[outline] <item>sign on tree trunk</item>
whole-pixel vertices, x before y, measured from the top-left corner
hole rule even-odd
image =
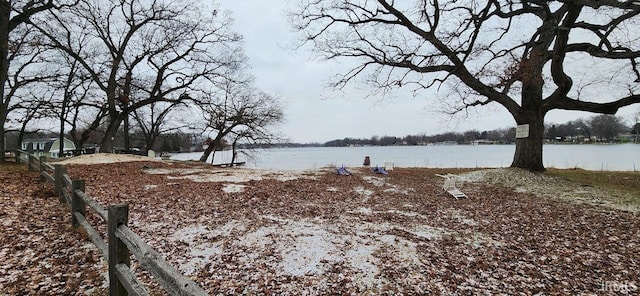
[[[524,124],[522,125],[518,125],[516,129],[516,138],[525,138],[529,137],[529,124]]]

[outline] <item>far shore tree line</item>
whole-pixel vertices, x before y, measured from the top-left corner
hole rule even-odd
[[[585,143],[640,142],[640,123],[635,122],[631,125],[625,124],[623,119],[618,116],[602,114],[586,119],[579,119],[563,123],[549,123],[545,124],[544,138],[546,142],[579,143]],[[333,147],[362,146],[422,145],[441,144],[514,144],[516,139],[516,128],[504,128],[487,131],[470,130],[463,132],[449,132],[432,135],[421,134],[417,135],[408,135],[403,137],[389,136],[374,136],[368,139],[354,138],[338,139],[326,142],[322,146]]]
[[[203,154],[204,161],[222,143],[269,143],[280,138],[271,128],[284,118],[279,99],[256,88],[242,46],[242,36],[230,30],[232,20],[228,12],[219,11],[215,3],[197,1],[77,0],[43,1],[0,1],[0,161],[5,161],[8,137],[18,135],[14,141],[19,143],[30,133],[42,129],[70,139],[80,148],[95,143],[100,152],[130,151],[134,148],[176,150],[178,146],[170,135],[180,135],[183,131],[205,135],[211,145]]]
[[[240,149],[268,148],[273,147],[321,147],[376,146],[450,144],[511,144],[515,142],[516,128],[502,128],[486,131],[470,130],[462,132],[449,132],[432,135],[420,134],[403,136],[373,136],[367,139],[359,138],[348,138],[332,140],[324,143],[277,143],[273,142],[251,143],[236,143],[235,148]],[[640,123],[626,124],[622,117],[611,115],[596,115],[586,119],[581,118],[563,123],[545,123],[545,142],[550,143],[620,143],[631,142],[640,143]],[[195,132],[185,132],[178,129],[161,129],[152,142],[148,141],[147,134],[139,124],[135,124],[129,133],[130,151],[125,151],[124,133],[122,128],[118,131],[114,139],[114,146],[117,151],[126,152],[145,153],[149,150],[153,150],[158,153],[167,153],[203,152],[213,140]],[[24,132],[22,136],[16,131],[7,134],[7,150],[15,150],[20,148],[21,137],[32,138],[55,138],[60,136],[56,133],[51,131],[32,130]],[[105,127],[94,130],[88,135],[85,147],[97,147],[104,133]],[[224,138],[215,145],[215,150],[233,149],[233,143]],[[70,134],[65,134],[69,139],[74,137]]]

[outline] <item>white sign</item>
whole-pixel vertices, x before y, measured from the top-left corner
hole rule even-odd
[[[516,138],[525,138],[529,137],[529,124],[524,124],[522,125],[518,125],[516,131]]]

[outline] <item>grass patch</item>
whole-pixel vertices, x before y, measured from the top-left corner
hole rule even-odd
[[[615,195],[622,197],[617,201],[624,203],[640,206],[640,172],[605,171],[592,171],[580,169],[548,169],[546,174],[567,180],[571,182],[579,184],[583,186],[589,186],[613,192],[612,197]]]
[[[599,171],[591,171],[579,169],[549,169],[547,172],[548,175],[554,176],[566,179],[573,182],[580,183],[584,185],[607,189],[623,190],[633,192],[640,193],[640,172]]]

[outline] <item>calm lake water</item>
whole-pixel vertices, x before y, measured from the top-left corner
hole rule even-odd
[[[372,166],[384,166],[386,162],[392,162],[395,167],[421,167],[444,168],[473,167],[508,167],[511,163],[515,149],[515,145],[480,145],[476,146],[466,145],[436,145],[432,146],[382,146],[360,147],[326,147],[265,149],[249,152],[239,151],[239,161],[247,161],[247,167],[262,169],[285,170],[293,170],[314,169],[327,166],[334,166],[361,167],[366,155],[370,157]],[[581,168],[591,170],[599,170],[640,171],[640,144],[618,144],[551,145],[544,145],[543,151],[544,163],[547,168]],[[182,153],[173,155],[171,159],[186,160],[198,160],[202,153]],[[228,151],[216,152],[215,163],[229,163],[232,154]]]

